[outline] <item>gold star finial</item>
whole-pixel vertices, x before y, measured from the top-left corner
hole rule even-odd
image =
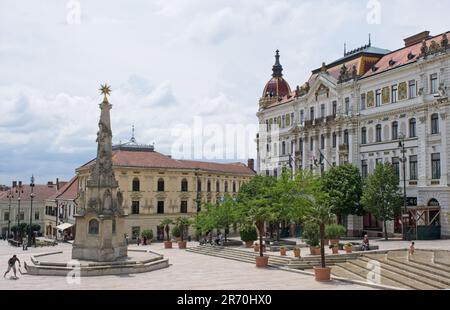
[[[109,96],[111,91],[110,85],[109,87],[105,82],[105,84],[101,84],[101,88],[99,89],[102,95],[103,93],[104,97],[104,101],[107,101],[107,96]]]

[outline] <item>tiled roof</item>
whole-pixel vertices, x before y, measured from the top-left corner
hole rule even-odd
[[[59,199],[68,200],[74,200],[78,195],[78,178],[79,177],[75,176],[68,182],[63,186],[54,194],[47,199],[52,200]]]
[[[174,159],[166,155],[153,151],[154,152],[132,151],[117,150],[113,152],[113,157],[112,155],[113,166],[122,167],[156,168],[177,169],[201,169],[213,172],[213,171],[217,172],[228,173],[252,175],[255,174],[252,170],[243,164],[228,164],[205,162]],[[95,159],[80,167],[81,169],[95,164]]]
[[[364,78],[368,77],[396,68],[409,64],[416,62],[421,53],[422,42],[415,43],[416,44],[396,50],[382,57],[375,65],[377,69],[376,71],[369,70],[363,77]],[[440,43],[440,38],[442,37],[443,33],[436,36],[427,39],[426,41],[428,48],[431,43],[434,39],[437,43]],[[450,34],[448,31],[447,36]],[[411,54],[410,58],[407,57]]]
[[[56,193],[56,185],[40,185],[36,184],[33,190],[35,196],[33,200],[37,202],[46,200],[47,199],[51,196]],[[21,193],[21,200],[24,201],[28,201],[30,200],[31,188],[29,185],[22,185],[23,193]],[[8,191],[2,191],[4,192],[0,192],[0,200],[3,201],[8,201],[9,199],[7,197]],[[18,193],[17,194],[14,190],[13,194],[14,196],[13,201],[17,201]]]

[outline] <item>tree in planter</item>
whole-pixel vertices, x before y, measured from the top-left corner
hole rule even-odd
[[[387,227],[387,221],[394,220],[401,212],[401,207],[403,203],[403,199],[399,184],[399,179],[391,163],[387,162],[386,163],[377,165],[373,174],[369,175],[365,183],[363,194],[361,200],[365,210],[375,216],[377,220],[383,221],[385,240],[388,240]]]
[[[329,195],[329,202],[332,207],[332,212],[338,217],[338,223],[341,223],[342,216],[353,215],[364,215],[364,209],[360,202],[362,194],[362,181],[359,169],[355,166],[351,164],[345,164],[330,168],[322,177],[322,182],[324,190]]]
[[[331,225],[326,225],[325,230],[325,234],[327,239],[334,240],[338,240],[343,236],[344,236],[346,232],[346,228],[344,226],[337,224],[329,224]]]
[[[304,231],[303,229],[302,237],[307,244],[311,247],[318,247],[320,243],[320,231],[319,233],[320,227],[315,223],[306,223],[304,226]]]
[[[178,226],[174,226],[172,229],[172,233],[173,237],[178,238],[182,237],[181,236],[181,231],[179,227]]]
[[[254,226],[248,226],[246,227],[242,227],[242,228],[240,231],[240,236],[242,241],[246,243],[249,242],[253,242],[257,240],[258,238],[257,232]]]
[[[274,216],[274,199],[272,195],[272,190],[277,181],[276,178],[269,176],[263,176],[259,175],[254,177],[251,181],[243,185],[240,190],[237,197],[237,216],[243,225],[250,224],[255,225],[259,234],[259,257],[264,257],[263,252],[263,240],[265,224],[273,220]]]
[[[163,220],[162,220],[160,224],[161,227],[163,227],[166,237],[166,241],[170,241],[170,224],[171,226],[174,222],[171,219],[167,218]]]
[[[175,225],[179,228],[181,241],[182,243],[184,240],[184,236],[186,232],[187,234],[188,229],[192,223],[191,219],[187,217],[178,217],[175,221]]]
[[[144,238],[144,237],[150,242],[151,242],[154,236],[153,231],[152,229],[147,229],[149,230],[143,230],[141,233],[142,238]]]

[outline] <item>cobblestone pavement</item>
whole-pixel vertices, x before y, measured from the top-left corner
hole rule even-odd
[[[0,279],[0,289],[124,289],[128,290],[143,289],[166,290],[166,289],[181,290],[219,289],[228,290],[265,289],[263,290],[279,289],[283,290],[288,289],[300,290],[305,289],[336,289],[340,290],[357,289],[371,289],[367,287],[335,281],[328,283],[317,283],[312,276],[272,269],[260,269],[251,264],[187,252],[176,248],[165,250],[162,243],[155,243],[144,248],[161,253],[170,260],[171,267],[147,273],[118,276],[85,277],[81,278],[81,283],[69,285],[64,277],[18,275],[19,279],[13,280],[8,277]],[[54,247],[38,248],[33,248],[23,252],[21,248],[15,248],[8,245],[4,241],[0,241],[0,271],[3,275],[6,269],[8,258],[15,254],[21,259],[23,268],[23,260],[28,260],[31,253],[58,251],[59,250],[70,251],[72,245],[62,244]],[[194,246],[198,243],[192,242],[187,246]],[[130,248],[137,248],[133,244]]]

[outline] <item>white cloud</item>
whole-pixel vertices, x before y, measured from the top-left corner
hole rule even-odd
[[[170,134],[172,126],[182,123],[190,126],[197,115],[212,124],[255,123],[259,97],[265,82],[270,77],[274,51],[280,49],[285,76],[292,88],[308,79],[311,70],[342,56],[344,41],[350,49],[366,44],[369,31],[376,46],[392,49],[400,48],[404,37],[426,29],[434,34],[447,30],[445,20],[450,4],[445,2],[433,3],[435,14],[422,14],[422,0],[382,0],[382,24],[369,26],[366,21],[366,1],[354,0],[333,1],[259,0],[228,1],[224,0],[178,0],[130,1],[125,7],[122,1],[81,0],[81,25],[68,25],[66,21],[67,11],[64,1],[46,0],[35,2],[20,0],[1,0],[0,5],[0,115],[0,184],[39,170],[44,177],[59,176],[70,177],[73,169],[94,155],[98,116],[98,84],[106,82],[112,85],[112,117],[115,143],[129,138],[132,124],[136,126],[137,139],[143,143],[155,142],[158,149],[169,153],[173,139]]]

